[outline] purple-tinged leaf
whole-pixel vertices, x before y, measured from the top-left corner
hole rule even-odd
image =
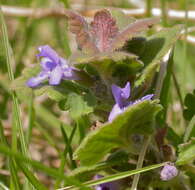
[[[69,20],[69,27],[70,31],[76,35],[76,40],[79,48],[83,51],[87,53],[91,53],[94,54],[98,52],[100,52],[99,51],[92,39],[92,38],[88,30],[88,24],[83,17],[76,13],[72,11],[67,11],[66,14]]]
[[[120,32],[117,35],[114,40],[113,40],[111,45],[109,51],[113,51],[120,48],[125,44],[127,40],[129,40],[133,37],[141,32],[146,30],[151,27],[155,24],[159,22],[159,19],[157,18],[148,18],[150,19],[145,19],[139,20],[131,24],[124,29]]]
[[[112,39],[116,36],[118,32],[118,28],[116,24],[116,22],[112,17],[112,16],[108,10],[104,9],[100,11],[99,11],[95,14],[93,22],[91,23],[92,29],[92,31],[91,31],[94,38],[95,38],[96,44],[98,48],[101,52],[107,51],[109,49]]]

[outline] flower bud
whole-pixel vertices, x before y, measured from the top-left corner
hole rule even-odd
[[[160,176],[163,181],[167,181],[170,180],[178,175],[178,171],[176,167],[171,163],[167,163],[169,164],[166,164],[163,168],[160,173]]]

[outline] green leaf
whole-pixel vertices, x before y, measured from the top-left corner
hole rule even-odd
[[[25,68],[22,73],[22,75],[14,80],[11,84],[11,89],[16,91],[19,98],[20,97],[23,101],[28,100],[26,101],[30,100],[27,98],[30,96],[32,96],[32,89],[27,86],[26,84],[27,80],[34,76],[35,76],[39,73],[41,68],[39,67],[41,66],[37,65],[32,68]]]
[[[177,165],[181,165],[189,163],[190,161],[195,159],[195,138],[192,138],[188,143],[182,144],[179,146],[179,153],[178,158],[176,163]]]
[[[170,143],[176,148],[178,147],[178,145],[182,143],[182,138],[177,134],[176,133],[171,127],[167,127],[167,138]]]
[[[126,42],[127,41],[131,39],[137,35],[141,32],[145,31],[155,24],[159,22],[159,19],[157,18],[145,18],[147,19],[142,19],[138,20],[135,22],[130,24],[117,34],[117,35],[113,40],[110,46],[109,51],[113,52],[113,51],[118,49],[122,47],[123,47]]]
[[[90,93],[87,93],[83,95],[79,95],[75,93],[70,93],[67,98],[66,105],[67,108],[69,108],[69,111],[72,118],[76,119],[82,116],[83,115],[89,114],[89,113],[93,112],[93,110],[96,104],[96,100],[94,96]]]
[[[125,112],[119,115],[114,119],[112,123],[106,123],[96,130],[90,133],[82,142],[74,154],[74,159],[80,160],[82,164],[87,165],[91,165],[96,163],[104,157],[108,153],[114,148],[121,147],[127,147],[131,146],[130,139],[129,141],[129,136],[135,133],[148,134],[152,133],[153,129],[152,126],[152,122],[156,113],[161,109],[161,106],[156,103],[156,101],[144,101],[129,107]]]
[[[184,114],[185,119],[190,120],[195,114],[195,89],[193,93],[188,93],[185,98],[184,103],[186,107],[186,109],[185,109],[183,114]]]
[[[144,62],[145,68],[140,76],[141,77],[137,80],[135,85],[138,86],[142,84],[144,82],[145,84],[149,83],[150,85],[150,82],[153,77],[159,66],[159,64],[162,59],[174,44],[180,35],[183,27],[180,25],[170,28],[164,29],[153,35],[148,38],[145,44],[145,48],[143,53],[139,56],[140,60]]]
[[[120,51],[115,51],[117,52],[106,52],[93,55],[80,54],[75,57],[74,60],[77,64],[79,67],[83,67],[87,64],[89,64],[97,70],[100,75],[103,79],[107,79],[108,81],[112,80],[113,75],[114,76],[128,76],[132,73],[134,73],[144,66],[143,65],[142,62],[138,60],[136,55]]]
[[[183,140],[185,141],[183,142],[187,142],[190,137],[194,137],[195,135],[195,115],[194,115],[188,125],[185,131],[184,138]]]
[[[166,118],[168,105],[169,101],[168,100],[170,89],[171,79],[173,67],[174,62],[173,58],[174,54],[174,50],[172,50],[172,51],[166,65],[163,65],[161,66],[167,69],[163,69],[165,73],[163,77],[164,77],[162,85],[162,88],[160,94],[160,103],[163,107],[163,112],[160,112],[157,117],[157,122],[162,128],[166,122]]]
[[[147,41],[145,37],[135,37],[130,40],[128,40],[122,48],[122,52],[123,51],[127,52],[132,53],[138,56],[138,57],[141,56],[145,49],[145,45]]]

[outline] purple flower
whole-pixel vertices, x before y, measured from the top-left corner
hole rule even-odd
[[[63,79],[71,80],[75,80],[76,78],[74,71],[76,69],[68,65],[66,60],[59,56],[50,46],[46,45],[42,46],[41,45],[38,49],[40,53],[36,56],[39,58],[41,57],[41,63],[42,71],[35,77],[30,78],[27,82],[27,85],[32,88],[35,87],[39,86],[43,81],[48,80],[50,85],[58,85],[61,81]]]
[[[160,173],[160,176],[163,181],[167,181],[170,180],[178,175],[178,171],[177,169],[173,164],[169,163],[170,164],[166,164],[163,168]]]
[[[124,88],[120,88],[120,87],[114,84],[112,86],[112,93],[114,97],[116,103],[113,107],[110,113],[108,120],[110,122],[118,115],[124,112],[126,108],[142,101],[147,100],[151,100],[151,99],[153,96],[153,94],[150,94],[145,96],[140,99],[133,101],[128,101],[128,99],[130,96],[130,84],[128,81]]]
[[[96,190],[119,190],[120,189],[120,185],[119,182],[115,181],[112,182],[104,183],[96,186],[95,189]],[[98,179],[102,178],[104,176],[100,175],[96,175],[94,178],[95,180]]]

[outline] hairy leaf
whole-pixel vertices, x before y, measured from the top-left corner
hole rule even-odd
[[[70,93],[67,98],[66,105],[69,109],[70,114],[72,118],[76,119],[82,116],[83,115],[89,114],[89,113],[93,112],[93,110],[96,104],[96,100],[94,96],[90,93],[85,94],[83,95],[79,95],[75,93]]]
[[[69,25],[70,31],[76,35],[76,39],[78,46],[78,48],[87,53],[91,53],[93,54],[98,52],[99,51],[92,39],[90,34],[89,31],[88,24],[83,17],[76,13],[72,11],[66,11],[66,14],[69,20]]]
[[[87,64],[89,64],[96,69],[102,78],[110,81],[111,82],[113,77],[121,76],[122,77],[128,76],[132,73],[136,72],[137,71],[144,66],[142,62],[138,60],[136,55],[120,51],[116,51],[114,52],[109,52],[101,53],[94,55],[90,55],[92,56],[82,54],[79,56],[75,57],[75,61],[79,67],[83,67]]]
[[[127,40],[129,40],[133,37],[140,33],[141,32],[146,30],[152,26],[153,25],[159,22],[159,19],[155,18],[149,18],[151,19],[146,19],[138,20],[135,22],[131,24],[117,34],[116,38],[113,41],[110,47],[109,51],[113,51],[120,48],[125,44]]]
[[[189,163],[189,161],[193,160],[194,158],[195,160],[195,138],[192,138],[188,143],[182,144],[179,146],[179,154],[176,164],[181,165]]]
[[[123,113],[119,115],[114,119],[112,123],[106,123],[96,130],[92,132],[84,139],[82,143],[79,147],[74,154],[74,158],[81,161],[82,164],[87,165],[91,165],[96,163],[99,161],[108,153],[114,148],[121,147],[128,147],[132,145],[129,142],[129,135],[136,133],[147,134],[152,132],[152,122],[155,115],[161,108],[155,101],[144,101],[130,107]]]
[[[112,17],[112,16],[108,10],[104,9],[100,11],[99,11],[95,14],[93,22],[91,24],[92,30],[92,34],[95,39],[97,47],[102,52],[107,51],[107,50],[110,46],[111,40],[117,35],[118,31],[118,27],[116,26],[116,22]]]
[[[151,79],[152,80],[155,73],[156,72],[160,62],[162,59],[174,44],[179,37],[181,33],[182,27],[183,26],[179,25],[174,27],[165,29],[153,35],[148,38],[145,44],[144,52],[140,56],[139,58],[143,61],[146,66],[142,73],[143,74],[139,76],[141,77],[137,80],[135,85],[138,86],[142,84],[144,81],[144,84],[150,84]]]

